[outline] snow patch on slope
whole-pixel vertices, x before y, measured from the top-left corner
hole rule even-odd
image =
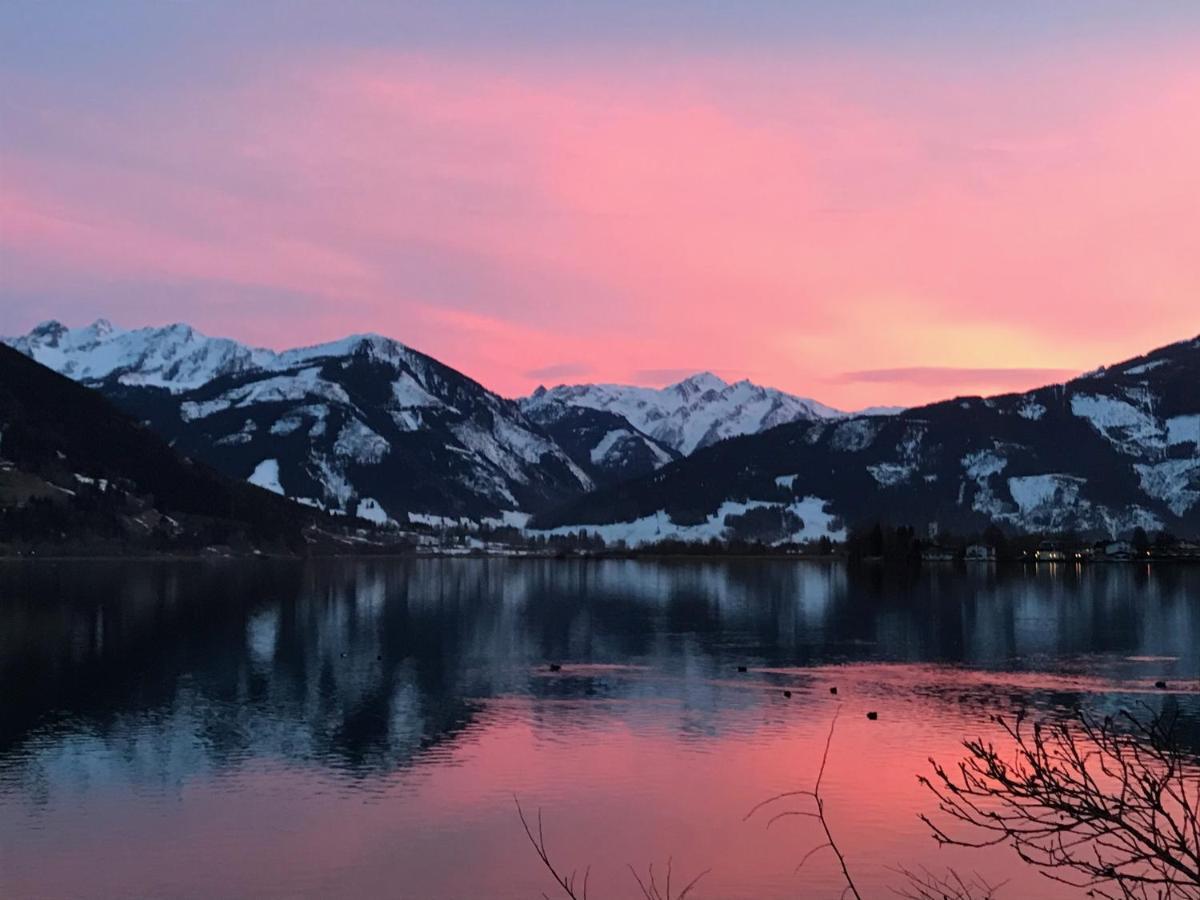
[[[1124,369],[1124,373],[1128,375],[1141,375],[1167,364],[1168,360],[1163,359],[1159,359],[1140,364]]]
[[[390,445],[384,438],[357,419],[352,419],[342,427],[334,445],[334,452],[339,457],[351,459],[358,463],[365,465],[377,464],[386,456],[390,449]]]
[[[966,454],[960,461],[967,476],[976,480],[1000,473],[1007,466],[1007,459],[990,450],[982,450]]]
[[[868,471],[879,485],[883,487],[889,487],[909,481],[915,471],[915,466],[908,464],[886,462],[867,466]]]
[[[1031,519],[1042,513],[1067,510],[1075,506],[1081,488],[1087,482],[1084,478],[1062,474],[1044,474],[1039,475],[1012,477],[1008,479],[1009,492],[1020,511],[1020,516]]]
[[[1017,410],[1018,415],[1030,421],[1038,421],[1044,416],[1047,410],[1045,406],[1032,398],[1027,398]]]
[[[248,443],[253,439],[254,435],[257,431],[257,424],[251,419],[246,419],[243,424],[241,430],[226,435],[214,441],[217,446],[234,446]]]
[[[451,431],[464,447],[483,458],[498,468],[510,479],[523,484],[528,482],[528,476],[520,462],[528,456],[528,444],[519,448],[516,454],[500,442],[492,431],[486,430],[474,421],[468,421],[452,427]]]
[[[834,432],[829,444],[833,449],[851,452],[861,451],[871,445],[882,426],[879,421],[869,418],[857,418],[838,423],[834,428]]]
[[[1138,475],[1141,488],[1147,495],[1162,500],[1177,515],[1183,516],[1200,498],[1200,458],[1170,459],[1151,464],[1135,464],[1134,468]]]
[[[725,519],[741,516],[753,509],[770,508],[785,510],[794,514],[803,522],[802,526],[785,540],[807,541],[826,536],[833,540],[845,540],[845,528],[834,528],[837,518],[828,511],[828,502],[813,496],[807,496],[788,505],[765,501],[724,501],[715,512],[707,516],[705,522],[693,525],[679,525],[672,521],[665,510],[631,521],[598,525],[569,525],[545,531],[533,531],[529,533],[546,536],[575,534],[581,531],[602,537],[608,545],[623,540],[627,546],[634,547],[670,540],[677,540],[695,543],[727,539],[729,530]]]
[[[1190,443],[1198,450],[1200,450],[1200,415],[1182,415],[1166,419],[1167,444],[1171,446]]]
[[[355,514],[358,518],[378,524],[382,525],[390,523],[392,521],[385,511],[375,499],[367,497],[359,501],[356,508]]]
[[[332,510],[345,510],[354,492],[352,486],[339,466],[322,456],[315,456],[312,460],[312,465],[317,469],[316,478],[323,486],[325,498],[325,508]]]
[[[1087,419],[1093,427],[1112,443],[1117,450],[1128,455],[1141,455],[1148,449],[1160,449],[1166,444],[1163,430],[1154,416],[1133,403],[1109,396],[1078,393],[1071,396],[1071,410],[1075,416]],[[1146,398],[1136,395],[1140,401]]]
[[[635,436],[628,429],[615,429],[607,432],[604,436],[590,451],[590,458],[593,464],[599,465],[604,462],[617,444]]]
[[[846,536],[845,527],[835,527],[838,518],[828,511],[829,503],[823,499],[810,495],[790,504],[787,509],[799,517],[803,523],[803,527],[791,536],[792,541],[812,541],[824,536],[836,541],[844,540]]]
[[[182,417],[186,422],[204,418],[231,408],[240,408],[267,403],[300,401],[312,397],[335,403],[350,404],[349,397],[341,386],[320,378],[320,369],[315,367],[286,374],[266,378],[238,386],[210,400],[184,402],[180,408]]]
[[[999,517],[1010,511],[1010,507],[997,496],[991,482],[992,476],[998,475],[1008,465],[1008,460],[993,450],[980,450],[965,454],[960,461],[966,477],[975,482],[976,486],[971,505],[973,510],[994,518]],[[960,487],[958,503],[962,505],[965,499],[967,483],[965,480]]]
[[[903,435],[895,447],[897,459],[866,466],[868,471],[881,487],[890,487],[910,481],[917,472],[920,464],[922,443],[928,430],[928,424],[923,421],[918,420],[907,422]],[[851,443],[857,442],[857,436]],[[866,420],[850,420],[856,422]],[[839,429],[846,427],[838,425]]]
[[[513,510],[504,510],[499,517],[485,517],[481,520],[481,524],[493,528],[512,527],[510,528],[524,529],[527,525],[531,517],[530,514]]]
[[[458,412],[432,395],[422,387],[410,373],[406,371],[392,384],[393,401],[398,410],[407,410],[424,407],[446,408],[454,412]]]
[[[257,464],[247,481],[254,485],[281,495],[285,493],[280,483],[279,470],[279,464],[277,459],[266,459]]]

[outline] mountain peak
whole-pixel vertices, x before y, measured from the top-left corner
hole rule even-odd
[[[197,338],[205,339],[207,336],[199,334],[194,328],[186,323],[180,322],[175,322],[162,328],[162,332],[173,336],[179,336],[186,340]]]
[[[687,392],[694,392],[701,393],[711,390],[719,391],[728,387],[728,383],[710,371],[701,371],[677,383],[674,388]]]
[[[224,374],[255,368],[268,370],[295,365],[317,358],[348,356],[360,353],[386,360],[407,359],[408,349],[395,340],[376,333],[354,334],[336,341],[279,352],[248,346],[232,339],[208,336],[183,321],[128,330],[113,325],[108,319],[98,318],[89,325],[71,328],[54,319],[39,324],[25,335],[2,340],[34,359],[83,382],[97,382],[116,377],[123,384],[163,387],[173,392],[188,390]]]
[[[393,359],[404,356],[408,349],[405,345],[393,339],[377,333],[356,333],[337,340],[283,351],[277,356],[281,359],[289,361],[331,357],[352,356],[359,353],[384,359]]]
[[[561,386],[537,392],[525,402],[531,405],[542,405],[556,401],[569,406],[597,409],[621,416],[637,429],[667,447],[686,455],[701,447],[729,437],[755,433],[792,421],[840,417],[842,413],[811,400],[755,385],[748,381],[739,382],[736,391],[724,380],[710,371],[703,371],[662,389],[611,384]]]
[[[60,337],[68,331],[67,327],[57,320],[52,319],[41,322],[30,331],[30,337],[47,338],[56,338]]]
[[[93,337],[100,339],[108,337],[116,330],[113,324],[108,319],[102,318],[98,318],[84,330]]]

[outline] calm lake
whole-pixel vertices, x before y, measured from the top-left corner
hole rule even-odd
[[[930,568],[905,579],[828,564],[753,560],[723,562],[424,560],[419,561],[0,563],[0,897],[386,897],[431,900],[557,896],[521,830],[513,795],[534,815],[541,808],[550,852],[563,869],[591,867],[592,898],[636,897],[628,865],[661,872],[672,858],[676,883],[709,869],[692,898],[838,897],[837,862],[826,850],[795,866],[823,837],[811,818],[743,818],[756,803],[782,791],[811,788],[835,711],[840,710],[823,785],[830,823],[865,896],[890,897],[898,865],[975,870],[992,881],[1011,880],[1001,897],[1078,897],[1023,869],[1010,850],[939,850],[916,817],[934,806],[916,780],[931,756],[953,763],[963,737],[990,733],[989,716],[1027,708],[1049,718],[1085,708],[1179,710],[1184,739],[1200,748],[1200,567]]]

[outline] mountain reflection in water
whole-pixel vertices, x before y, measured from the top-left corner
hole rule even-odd
[[[902,578],[822,564],[767,561],[702,562],[454,560],[311,562],[54,562],[0,564],[0,895],[376,895],[421,898],[538,896],[548,885],[514,818],[512,795],[546,813],[550,843],[567,867],[594,864],[593,893],[629,896],[627,864],[674,861],[682,873],[714,869],[695,897],[767,898],[836,891],[836,871],[817,857],[795,876],[795,862],[816,842],[803,825],[742,823],[752,804],[779,791],[810,785],[835,703],[842,708],[828,775],[829,807],[862,883],[879,894],[898,864],[957,865],[1014,878],[1010,851],[970,855],[937,850],[915,818],[931,806],[913,778],[931,754],[949,762],[963,736],[988,730],[988,716],[1031,706],[1048,716],[1135,706],[1180,712],[1183,740],[1200,749],[1200,568],[1122,566],[1054,569],[932,568]],[[1016,896],[1061,896],[1039,878],[1025,883],[1018,868]]]

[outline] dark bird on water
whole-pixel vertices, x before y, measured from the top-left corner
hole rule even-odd
[[[555,663],[551,663],[548,667],[549,671],[553,672],[557,672],[561,671],[562,667],[560,664]]]
[[[1168,685],[1165,681],[1160,680],[1155,682],[1155,687],[1158,689],[1167,689]]]
[[[837,695],[838,691],[838,687],[831,687],[830,686],[829,691],[831,695]]]
[[[747,666],[739,665],[736,670],[740,673],[746,673],[748,670]]]
[[[785,698],[791,698],[793,693],[789,690],[785,690],[784,689],[783,694]]]
[[[870,711],[866,714],[868,719],[874,721],[878,719],[878,713],[874,711]]]

